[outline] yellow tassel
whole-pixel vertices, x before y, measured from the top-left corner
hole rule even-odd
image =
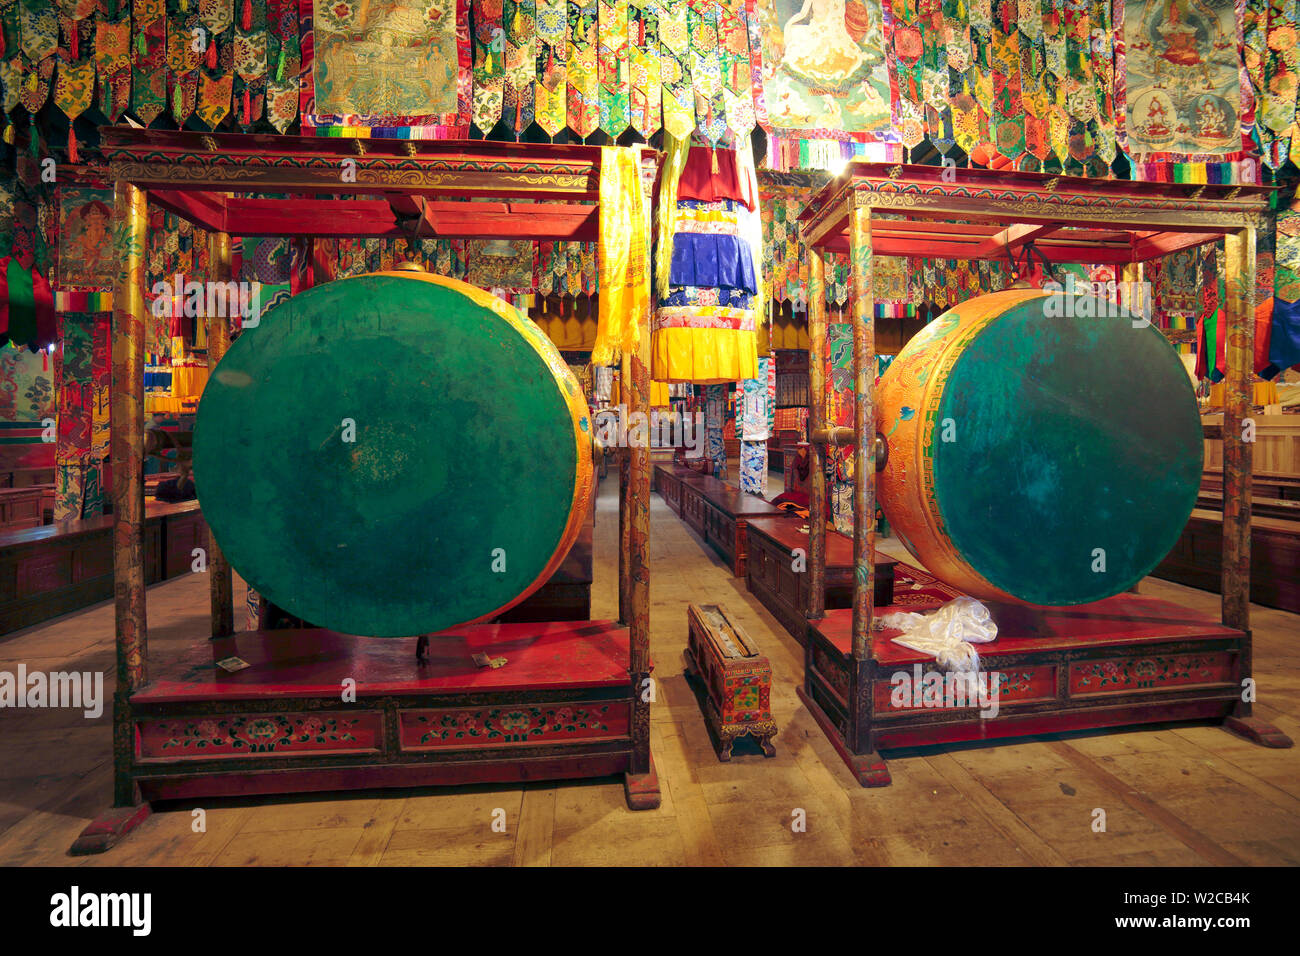
[[[711,158],[711,168],[713,174],[719,174],[720,170],[718,161],[716,148],[710,148]]]

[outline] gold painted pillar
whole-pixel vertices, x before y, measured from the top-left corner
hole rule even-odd
[[[873,265],[870,207],[857,205],[857,195],[851,195],[849,208],[851,264],[854,291],[853,312],[853,363],[855,383],[854,448],[854,560],[855,564],[852,621],[853,658],[861,663],[869,658],[873,606],[875,518],[875,442],[874,389],[875,379]]]
[[[234,633],[233,589],[231,568],[209,529],[208,538],[208,568],[210,592],[211,637],[216,638],[229,636]],[[208,356],[209,376],[215,374],[217,366],[230,344],[229,319],[226,314],[236,307],[232,302],[227,309],[217,309],[218,315],[208,317]],[[215,281],[228,282],[232,277],[232,256],[230,235],[215,231],[209,237],[210,257],[213,267]]]
[[[817,249],[809,247],[810,260],[808,301],[809,447],[811,457],[809,501],[809,543],[808,566],[809,581],[808,618],[815,620],[825,616],[825,521],[827,494],[825,466],[826,444],[815,439],[825,426],[826,391],[825,380],[826,305],[825,286],[825,260]]]
[[[147,200],[142,190],[128,183],[117,182],[115,194],[115,249],[120,269],[115,285],[112,337],[112,394],[110,406],[110,455],[112,468],[114,521],[114,590],[119,692],[129,694],[147,682],[147,634],[144,557],[145,514],[143,468],[144,386],[144,253],[147,241]]]
[[[1133,284],[1143,282],[1144,272],[1143,263],[1127,263],[1122,266],[1120,274],[1119,304],[1134,314],[1141,314],[1140,310],[1151,307],[1152,303],[1142,290]],[[1151,317],[1148,313],[1147,318]]]
[[[147,242],[147,200],[142,190],[121,180],[115,186],[114,242],[119,271],[115,284],[111,352],[110,459],[112,473],[114,600],[117,676],[113,711],[114,807],[130,807],[139,801],[131,773],[135,743],[129,697],[148,681],[145,561],[145,513],[143,468],[145,323],[143,294],[145,253]]]
[[[1254,311],[1257,228],[1252,225],[1225,237],[1227,299],[1225,345],[1226,379],[1223,430],[1223,460],[1224,482],[1223,507],[1222,622],[1228,626],[1248,631],[1251,564],[1250,528],[1252,481],[1252,444],[1243,439],[1243,421],[1249,414],[1252,402],[1254,350]]]

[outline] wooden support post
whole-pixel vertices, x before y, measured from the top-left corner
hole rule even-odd
[[[619,583],[618,594],[619,622],[625,625],[630,625],[630,594],[631,571],[629,558],[630,548],[629,538],[630,524],[628,517],[634,509],[632,495],[630,447],[625,446],[618,449],[619,487]],[[626,435],[630,427],[630,410],[633,400],[631,356],[626,353],[622,356],[619,374],[620,415],[624,417],[616,434]]]
[[[825,427],[826,389],[825,379],[826,301],[823,256],[816,248],[809,248],[810,264],[808,328],[809,342],[809,434],[811,438]],[[808,572],[809,576],[808,617],[815,620],[825,616],[825,520],[827,497],[825,466],[826,446],[815,440],[811,440]]]
[[[110,415],[114,521],[114,581],[117,670],[114,725],[115,807],[130,807],[139,801],[129,772],[135,753],[129,714],[129,696],[147,682],[147,629],[144,555],[145,512],[143,471],[144,389],[144,254],[147,243],[147,202],[143,191],[129,183],[118,181],[115,192],[115,249],[120,267],[115,287],[112,336],[112,369]]]
[[[660,791],[650,752],[650,696],[649,609],[649,563],[650,435],[646,428],[644,442],[629,442],[625,452],[629,460],[629,494],[625,504],[627,530],[626,551],[630,640],[630,676],[632,683],[632,762],[625,779],[625,793],[630,809],[654,809],[660,805]],[[639,420],[648,422],[650,394],[650,350],[649,321],[647,315],[640,334],[636,354],[625,358],[630,389],[626,396],[630,416],[640,416]]]
[[[1225,625],[1243,630],[1249,630],[1249,613],[1251,558],[1250,533],[1252,478],[1252,444],[1243,438],[1243,421],[1249,413],[1252,396],[1254,338],[1254,289],[1256,228],[1252,226],[1225,236],[1227,298],[1225,342],[1226,378],[1223,437],[1224,486],[1223,499],[1222,621]]]
[[[854,290],[853,313],[853,354],[855,385],[854,512],[854,556],[855,564],[852,627],[852,649],[855,663],[869,660],[873,607],[875,516],[875,441],[874,390],[876,366],[874,347],[874,310],[872,261],[871,208],[857,205],[857,196],[850,198],[850,241]]]
[[[209,530],[207,565],[209,573],[211,633],[212,638],[228,637],[234,633],[233,588],[231,568],[215,539]],[[235,309],[231,303],[226,309],[217,309],[218,315],[208,317],[208,362],[210,375],[215,373],[218,364],[227,351],[230,341],[230,328],[228,314]],[[231,240],[229,234],[217,231],[209,236],[210,254],[215,281],[226,282],[231,281],[232,265]]]

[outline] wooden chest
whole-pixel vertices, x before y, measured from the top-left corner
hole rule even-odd
[[[720,605],[691,605],[688,609],[688,646],[685,654],[686,674],[698,697],[720,761],[729,761],[735,739],[745,735],[753,735],[767,757],[776,755],[771,740],[778,731],[770,710],[771,668],[767,658],[761,655],[752,641]]]

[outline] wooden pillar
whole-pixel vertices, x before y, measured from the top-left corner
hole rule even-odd
[[[618,449],[619,487],[619,541],[619,587],[618,594],[619,622],[625,625],[630,625],[630,590],[631,574],[629,533],[631,528],[627,517],[636,509],[632,496],[630,447],[626,444]],[[618,434],[626,435],[630,427],[630,411],[633,400],[631,356],[625,353],[621,360],[619,378],[620,415],[621,419]]]
[[[213,639],[234,634],[233,589],[231,568],[209,530],[207,568],[209,573],[211,633]],[[218,316],[208,316],[208,357],[209,375],[215,374],[216,368],[230,345],[229,319],[224,313],[231,310],[232,306],[226,310],[218,309]],[[228,282],[232,277],[232,260],[230,235],[215,231],[209,238],[214,281]]]
[[[1223,433],[1223,509],[1222,620],[1225,625],[1248,631],[1251,563],[1250,527],[1252,482],[1252,444],[1244,440],[1243,424],[1252,404],[1254,348],[1254,312],[1256,249],[1256,226],[1225,235],[1227,304],[1225,311],[1225,346],[1226,376]]]
[[[861,663],[869,658],[873,609],[875,514],[875,440],[874,391],[876,364],[874,345],[874,316],[871,208],[857,205],[857,196],[851,196],[849,213],[850,225],[851,270],[854,290],[853,315],[853,360],[855,383],[854,446],[854,559],[855,563],[852,626],[853,658]]]
[[[810,468],[809,541],[808,569],[809,579],[808,618],[816,620],[825,616],[825,519],[827,496],[825,465],[826,445],[815,438],[825,426],[826,391],[825,380],[826,305],[824,259],[816,248],[809,248],[810,260],[808,302],[808,348]]]
[[[137,802],[129,770],[135,752],[129,716],[129,697],[148,680],[145,575],[145,514],[143,468],[144,394],[144,254],[147,242],[147,202],[144,192],[130,183],[118,181],[115,191],[115,251],[119,264],[114,295],[111,360],[110,447],[114,517],[114,586],[117,675],[114,708],[115,807],[127,807]]]
[[[646,774],[651,772],[649,740],[650,730],[650,703],[646,691],[650,670],[649,641],[649,563],[648,558],[650,478],[649,430],[647,426],[644,442],[629,442],[625,451],[629,461],[629,495],[626,503],[629,626],[630,630],[630,671],[634,684],[632,774]],[[626,397],[630,416],[640,416],[633,420],[648,421],[650,394],[650,352],[649,319],[642,326],[636,354],[625,359],[629,370],[630,391]]]

